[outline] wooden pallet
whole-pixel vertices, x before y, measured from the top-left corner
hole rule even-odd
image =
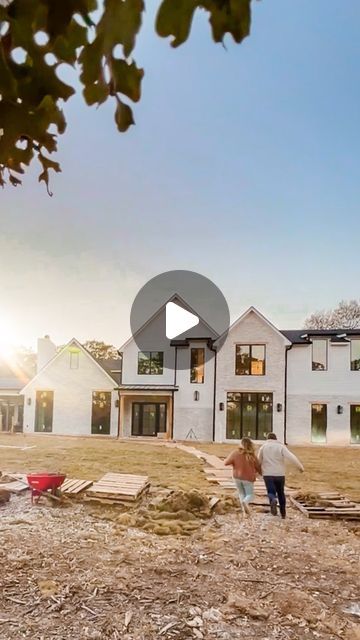
[[[94,483],[91,488],[86,491],[86,500],[92,499],[96,499],[97,501],[104,500],[116,502],[130,501],[135,502],[149,489],[150,485],[148,477],[146,476],[128,474],[106,473],[99,481]]]
[[[61,486],[61,492],[68,496],[72,496],[77,495],[89,488],[93,484],[92,480],[68,479],[67,478]]]
[[[360,520],[360,504],[355,503],[338,493],[320,493],[318,494],[320,502],[324,500],[330,504],[328,506],[324,506],[311,504],[301,499],[297,499],[293,496],[290,497],[292,504],[309,518],[315,519],[332,519],[355,520]]]

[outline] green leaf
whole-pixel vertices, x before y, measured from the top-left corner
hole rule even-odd
[[[124,60],[120,60],[112,58],[110,67],[115,91],[125,95],[135,102],[139,101],[141,94],[141,82],[144,75],[144,71],[136,66],[135,62],[129,64]]]
[[[213,38],[215,42],[222,42],[226,33],[230,33],[235,41],[239,44],[243,39],[249,35],[251,22],[251,0],[222,0],[220,3],[219,0],[204,0],[203,6],[211,13],[209,20],[212,27]]]
[[[118,99],[117,105],[115,113],[115,120],[117,127],[120,132],[125,132],[131,125],[135,124],[131,108],[120,100]]]
[[[109,95],[109,88],[107,84],[99,81],[97,83],[86,85],[83,91],[83,93],[85,100],[88,105],[99,104],[105,102]]]
[[[177,47],[187,40],[190,32],[193,16],[196,9],[201,3],[196,0],[163,0],[158,11],[156,22],[156,32],[162,37],[174,36],[170,46]]]
[[[97,32],[103,39],[105,53],[111,55],[115,46],[121,44],[123,47],[125,57],[129,57],[135,45],[136,36],[141,26],[142,18],[142,13],[144,9],[144,4],[143,0],[104,0],[104,12],[102,17],[97,26]]]
[[[103,43],[101,38],[96,38],[92,43],[85,46],[82,51],[79,57],[79,61],[82,70],[80,75],[80,79],[84,86],[97,82],[102,72]]]
[[[39,182],[43,181],[45,182],[47,191],[49,196],[53,195],[49,188],[49,168],[57,172],[62,172],[59,163],[53,161],[45,156],[40,152],[38,154],[38,158],[43,167],[43,170],[39,176],[38,180]]]

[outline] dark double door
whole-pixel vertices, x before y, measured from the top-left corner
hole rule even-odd
[[[157,436],[158,433],[166,433],[166,425],[167,407],[166,403],[136,402],[132,404],[132,436]]]

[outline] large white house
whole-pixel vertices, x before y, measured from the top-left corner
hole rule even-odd
[[[249,308],[230,328],[223,341],[203,319],[184,334],[169,342],[164,332],[166,308],[165,303],[121,348],[121,377],[110,367],[96,361],[75,338],[58,353],[48,337],[39,341],[37,375],[20,390],[24,401],[23,432],[49,432],[67,435],[103,435],[125,437],[165,437],[179,440],[196,439],[200,441],[237,442],[245,435],[255,440],[263,440],[269,431],[274,431],[279,439],[291,444],[309,444],[360,445],[360,330],[279,330],[254,307]],[[182,299],[175,296],[171,300],[193,312]]]

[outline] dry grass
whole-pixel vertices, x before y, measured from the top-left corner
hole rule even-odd
[[[177,449],[171,449],[164,446],[139,442],[128,442],[106,439],[99,439],[36,435],[1,435],[0,437],[0,445],[23,446],[35,446],[35,448],[27,450],[0,448],[0,470],[24,473],[31,471],[63,471],[68,477],[97,480],[107,472],[132,473],[149,476],[152,484],[162,487],[188,489],[194,487],[209,491],[209,485],[202,470],[203,464],[195,458]]]
[[[348,447],[304,446],[292,446],[288,448],[302,461],[305,468],[305,474],[300,474],[295,467],[289,465],[287,471],[287,486],[313,492],[328,490],[336,490],[343,493],[356,500],[360,501],[360,447]],[[195,444],[200,450],[223,457],[227,456],[234,449],[234,445],[222,444],[209,444]]]
[[[25,450],[0,448],[0,470],[23,472],[47,470],[65,472],[69,477],[97,479],[109,471],[149,475],[152,484],[164,487],[185,489],[194,488],[209,491],[210,486],[202,472],[203,464],[194,457],[174,448],[168,448],[156,443],[135,442],[99,439],[36,435],[1,435],[0,445],[30,446],[35,445],[34,449]],[[308,447],[289,447],[305,465],[306,473],[300,474],[294,467],[289,466],[287,474],[287,485],[308,492],[331,489],[342,492],[356,500],[360,500],[360,448],[348,447],[343,448],[310,446]],[[233,449],[233,445],[200,443],[195,445],[204,451],[224,457]]]

